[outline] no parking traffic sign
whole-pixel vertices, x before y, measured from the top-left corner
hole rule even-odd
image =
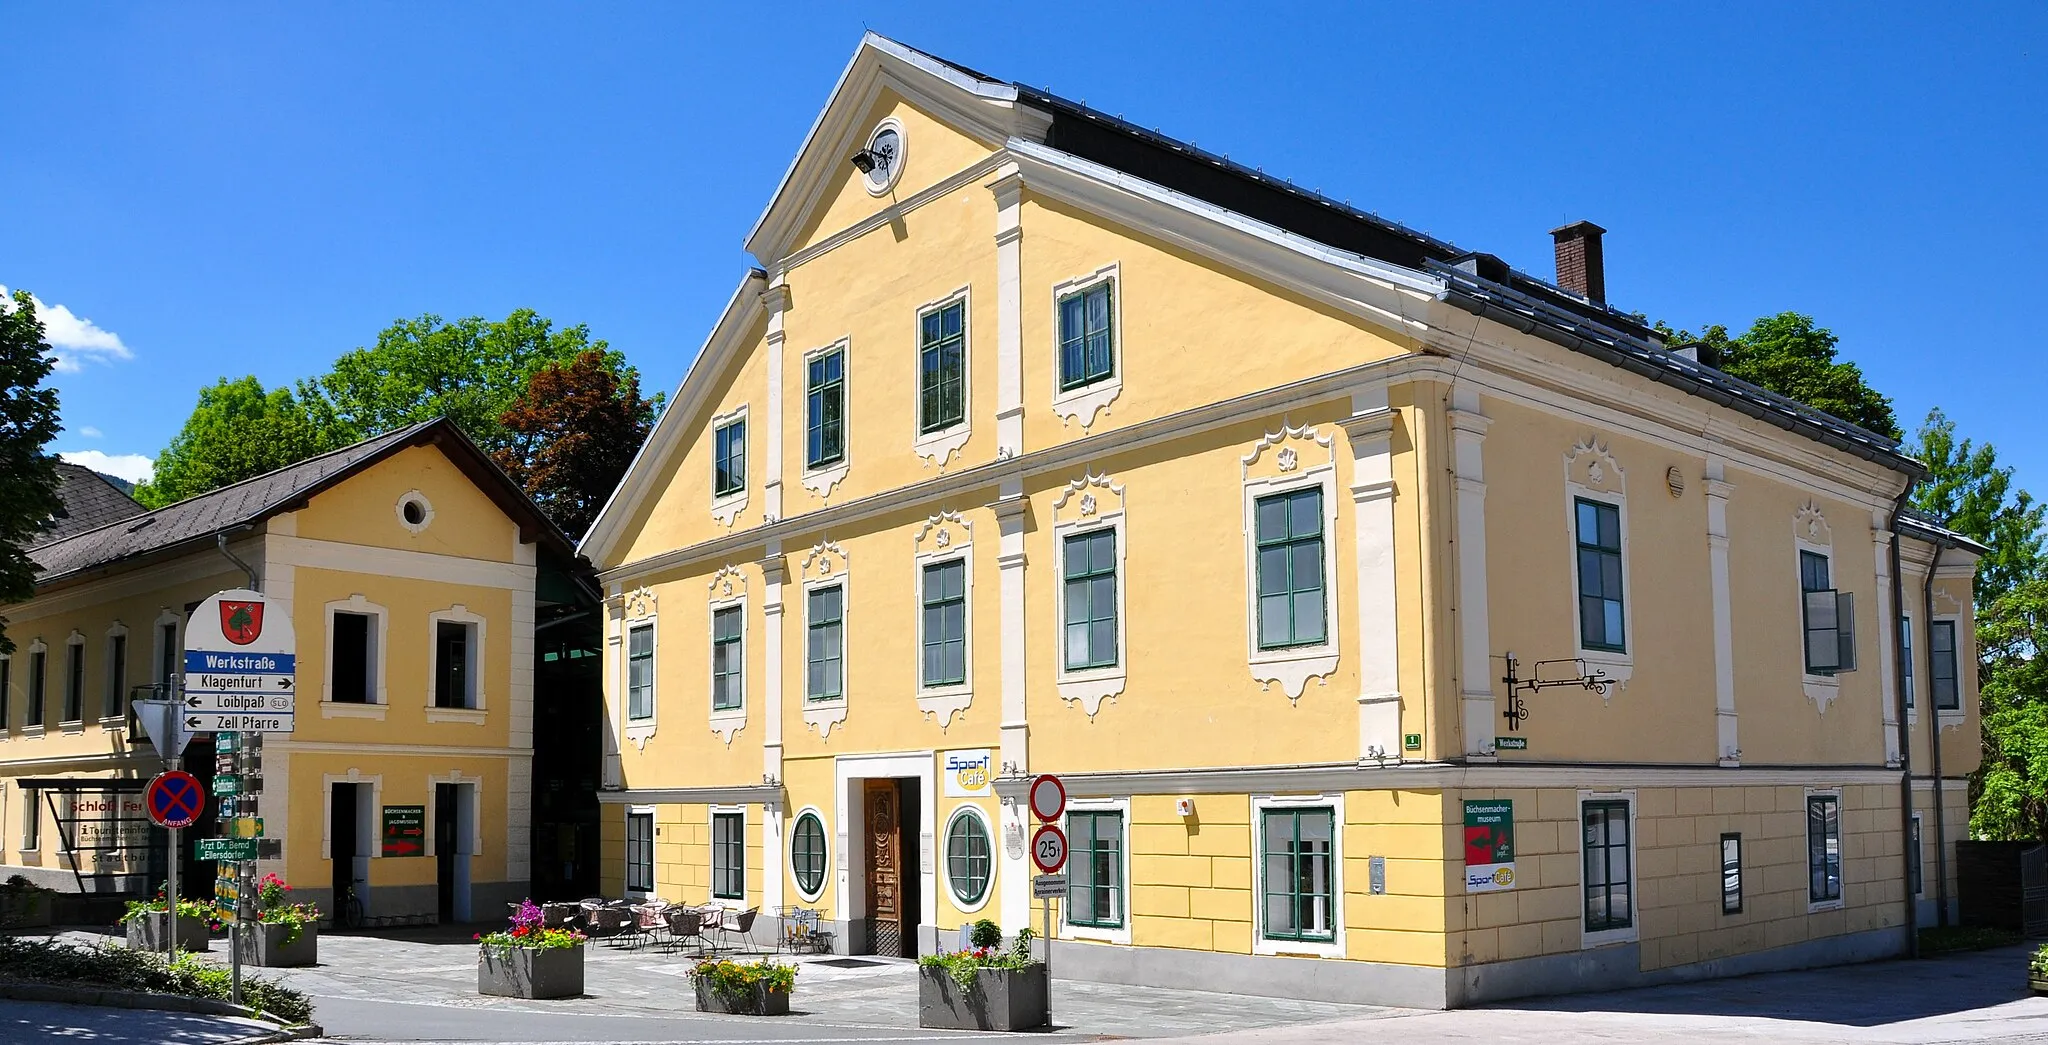
[[[145,803],[149,816],[154,823],[167,828],[186,828],[198,819],[205,802],[204,789],[196,778],[189,773],[174,770],[159,774],[150,781],[145,792]]]

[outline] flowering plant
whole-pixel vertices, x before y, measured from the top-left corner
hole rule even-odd
[[[299,941],[307,924],[317,924],[322,915],[317,905],[291,902],[292,887],[281,877],[273,872],[260,878],[257,887],[256,900],[259,920],[264,923],[287,925],[289,929],[283,942],[289,944]]]
[[[757,987],[771,993],[790,994],[793,990],[798,971],[796,966],[765,959],[751,964],[716,959],[705,959],[692,969],[692,975],[706,981],[714,992],[728,997],[745,998],[752,996]]]
[[[166,889],[161,886],[154,896],[148,899],[128,901],[122,919],[124,923],[141,921],[151,916],[168,914],[170,908]],[[186,898],[180,898],[177,902],[177,914],[180,919],[192,919],[204,921],[212,931],[222,929],[223,923],[220,910],[214,905]]]
[[[484,946],[502,949],[518,948],[539,949],[565,949],[581,946],[587,937],[574,930],[546,927],[544,914],[541,908],[529,899],[523,901],[512,916],[510,928],[486,934],[477,934],[474,938]]]
[[[1030,952],[1030,942],[1036,935],[1028,928],[1019,931],[1011,948],[1007,950],[999,948],[1001,937],[1000,928],[987,919],[975,924],[971,938],[975,946],[967,950],[919,957],[919,966],[946,970],[963,992],[973,990],[977,982],[976,972],[980,969],[1023,969],[1035,964]]]

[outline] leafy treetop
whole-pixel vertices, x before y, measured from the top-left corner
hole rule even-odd
[[[0,300],[0,475],[6,478],[0,485],[0,604],[24,602],[34,594],[35,567],[23,549],[61,508],[57,459],[44,449],[59,431],[57,391],[41,384],[55,366],[30,293],[16,289],[11,304]],[[0,653],[12,652],[14,644],[5,631],[6,618],[0,616]]]
[[[585,533],[628,468],[652,426],[657,404],[640,396],[637,374],[627,368],[622,375],[598,349],[582,352],[565,365],[550,363],[533,375],[522,395],[498,418],[508,437],[492,457],[563,531],[573,537]]]
[[[1728,374],[1813,407],[1893,440],[1902,437],[1890,399],[1868,385],[1858,365],[1837,359],[1839,338],[1826,328],[1816,326],[1813,318],[1793,311],[1758,318],[1742,335],[1731,337],[1726,327],[1712,324],[1697,335],[1658,322],[1653,328],[1664,334],[1672,347],[1693,343],[1700,345],[1699,360]]]
[[[196,407],[179,432],[157,458],[152,481],[136,486],[134,497],[147,507],[156,508],[273,471],[350,443],[323,404],[302,402],[287,388],[266,390],[253,375],[231,381],[224,379],[201,390]]]

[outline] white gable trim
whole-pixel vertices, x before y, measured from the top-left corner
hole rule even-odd
[[[594,563],[604,564],[615,549],[624,521],[633,517],[648,496],[660,492],[652,486],[653,466],[681,449],[679,443],[696,415],[712,405],[706,401],[712,383],[706,375],[716,374],[744,344],[744,334],[767,315],[763,295],[767,285],[763,274],[753,269],[741,281],[706,341],[693,360],[666,409],[632,461],[623,480],[612,493],[588,533],[580,540],[577,551]]]

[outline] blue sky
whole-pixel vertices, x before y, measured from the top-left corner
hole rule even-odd
[[[153,455],[179,427],[202,383],[251,372],[270,385],[313,374],[402,315],[501,316],[520,306],[591,330],[628,354],[654,388],[674,386],[747,262],[741,244],[865,27],[1001,77],[1027,81],[1275,172],[1540,275],[1551,271],[1548,228],[1581,217],[1606,225],[1609,300],[1692,329],[1796,308],[1832,328],[1911,428],[1935,404],[2019,467],[2021,483],[2048,493],[2048,440],[2039,433],[2048,356],[2039,316],[2048,248],[2048,4],[1823,6],[1788,14],[1776,5],[1284,5],[1061,8],[1042,5],[111,4],[45,3],[10,8],[0,90],[12,118],[0,142],[0,285],[29,289],[58,314],[67,451]]]

